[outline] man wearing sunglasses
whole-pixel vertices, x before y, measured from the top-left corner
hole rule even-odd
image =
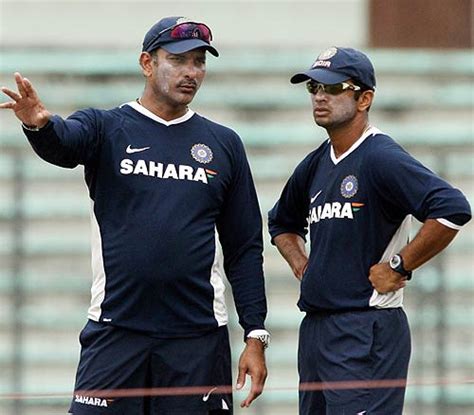
[[[308,155],[297,167],[284,188],[280,198],[269,214],[269,228],[272,240],[288,263],[297,279],[301,282],[298,306],[306,315],[300,327],[298,366],[300,378],[300,415],[354,415],[358,414],[397,415],[402,413],[410,350],[410,332],[403,308],[403,289],[409,282],[413,271],[445,248],[471,216],[469,204],[463,194],[419,163],[386,134],[369,124],[368,113],[375,94],[374,68],[366,55],[354,49],[332,47],[319,55],[310,69],[291,77],[291,83],[305,82],[310,94],[314,119],[317,125],[326,129],[329,139]],[[411,215],[424,224],[414,239],[408,243]],[[378,381],[392,381],[392,386],[384,388],[375,387]],[[310,254],[305,252],[305,240],[310,231]],[[323,381],[323,391],[316,390]]]
[[[141,97],[111,110],[88,109],[76,112],[65,120],[48,112],[38,97],[30,81],[15,73],[18,92],[1,88],[13,100],[0,106],[15,111],[34,150],[47,161],[70,169],[82,163],[92,203],[92,250],[93,282],[89,321],[80,336],[81,356],[76,378],[75,395],[69,412],[75,415],[106,414],[149,415],[216,415],[232,413],[232,375],[223,279],[225,273],[231,284],[240,323],[244,330],[245,348],[240,357],[237,390],[243,386],[247,375],[251,377],[250,393],[240,405],[247,408],[262,391],[267,373],[264,352],[270,337],[264,326],[266,303],[262,266],[262,224],[255,188],[242,142],[235,132],[198,115],[188,108],[204,78],[206,70],[206,51],[217,57],[219,52],[211,45],[212,35],[207,25],[179,17],[168,17],[159,21],[145,35],[140,61],[146,87]],[[135,396],[123,397],[123,389],[135,389]],[[153,393],[157,388],[171,388],[164,395]],[[100,394],[104,390],[113,390],[117,395]]]

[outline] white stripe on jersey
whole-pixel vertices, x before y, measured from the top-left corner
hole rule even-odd
[[[211,268],[210,282],[214,289],[214,295],[213,306],[214,316],[218,323],[218,326],[225,326],[228,322],[228,317],[224,294],[225,290],[224,279],[225,273],[223,265],[223,253],[218,236],[217,229],[215,232],[215,255],[214,262]]]
[[[91,247],[92,255],[91,260],[93,279],[91,290],[91,304],[88,311],[88,318],[95,321],[99,321],[102,311],[101,306],[105,296],[105,284],[106,280],[105,275],[105,270],[103,261],[102,240],[97,219],[94,212],[94,202],[91,200]]]
[[[410,234],[412,222],[412,215],[407,215],[396,232],[385,250],[379,263],[388,262],[391,257],[396,254],[399,253],[402,248],[407,245]],[[403,306],[403,289],[399,289],[399,290],[385,294],[381,294],[374,290],[370,299],[369,304],[371,307],[382,308],[394,308]]]
[[[379,134],[385,134],[374,126],[370,126],[366,131],[364,131],[360,138],[355,141],[350,148],[338,157],[336,158],[334,149],[332,145],[330,147],[330,158],[335,166],[357,149],[369,136]]]
[[[188,120],[195,114],[192,110],[188,109],[186,113],[182,116],[178,118],[168,121],[165,120],[150,111],[137,102],[135,101],[131,101],[120,106],[128,105],[138,112],[157,122],[158,122],[166,126],[168,126],[182,123]]]
[[[451,222],[446,219],[442,218],[439,218],[435,220],[439,221],[438,222],[447,227],[456,230],[460,230],[462,227],[463,226],[457,225]]]

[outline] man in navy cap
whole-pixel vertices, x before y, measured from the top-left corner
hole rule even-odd
[[[291,83],[305,82],[311,97],[313,116],[316,124],[326,129],[329,138],[299,164],[285,186],[280,198],[269,214],[269,228],[272,240],[288,263],[297,279],[301,282],[298,306],[306,315],[300,327],[298,362],[300,381],[300,415],[354,415],[358,414],[397,415],[402,413],[410,350],[410,333],[403,307],[403,289],[408,283],[413,271],[445,248],[471,216],[469,204],[462,193],[437,176],[412,157],[387,135],[369,123],[368,114],[375,92],[374,68],[365,53],[349,48],[331,47],[319,55],[309,70],[293,75]],[[408,242],[411,216],[424,223],[413,241]],[[310,254],[306,254],[305,243],[308,230],[310,234]],[[322,392],[316,388],[321,382],[327,385]],[[380,381],[389,381],[386,388],[380,388]]]
[[[206,73],[206,51],[217,57],[218,51],[211,45],[212,35],[208,25],[181,17],[167,17],[155,24],[146,34],[140,59],[146,86],[141,97],[111,110],[86,109],[76,112],[65,120],[46,109],[29,80],[15,73],[18,92],[1,88],[13,101],[0,104],[0,108],[12,109],[23,124],[24,131],[35,151],[48,162],[70,168],[83,164],[91,199],[93,284],[89,320],[80,335],[81,357],[77,373],[74,398],[70,410],[74,415],[106,414],[149,415],[217,415],[232,413],[231,363],[223,280],[225,274],[230,282],[246,345],[240,358],[237,389],[243,388],[247,374],[252,378],[251,390],[240,406],[247,407],[262,391],[267,374],[264,353],[270,337],[264,326],[266,303],[262,266],[262,224],[255,188],[242,142],[236,133],[197,114],[188,107],[200,87]],[[164,395],[153,396],[154,388],[172,388]],[[127,398],[124,389],[134,389],[134,395]],[[110,396],[103,390],[116,390],[116,395]]]

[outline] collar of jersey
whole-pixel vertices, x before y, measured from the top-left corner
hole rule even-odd
[[[166,126],[174,125],[177,124],[182,123],[188,120],[195,114],[192,110],[188,109],[188,111],[182,116],[178,118],[169,121],[165,120],[158,116],[153,113],[135,101],[131,101],[122,105],[128,105],[137,111],[149,118]]]
[[[330,146],[330,155],[332,162],[336,165],[353,152],[365,141],[365,139],[372,135],[381,134],[381,131],[375,127],[370,126],[367,130],[365,130],[361,137],[356,141],[353,144],[349,149],[337,158],[336,158],[333,146]]]

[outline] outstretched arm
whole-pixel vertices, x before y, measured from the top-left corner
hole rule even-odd
[[[23,123],[23,131],[35,152],[45,161],[62,167],[73,168],[80,164],[86,164],[93,161],[99,151],[101,136],[99,111],[91,109],[77,111],[65,120],[59,116],[51,114],[45,107],[31,83],[19,73],[15,73],[15,79],[18,89],[18,93],[5,87],[0,88],[13,101],[0,103],[0,109],[11,109],[19,120]]]
[[[26,126],[30,128],[41,128],[45,126],[52,115],[45,107],[39,98],[32,84],[28,79],[23,77],[20,73],[16,72],[14,75],[18,90],[18,93],[5,87],[1,87],[1,91],[12,99],[12,101],[3,103],[0,104],[0,109],[11,109],[19,120]]]
[[[411,242],[402,249],[400,253],[404,261],[404,267],[409,271],[414,270],[428,261],[444,249],[454,238],[459,230],[450,228],[433,219],[427,219],[416,236]],[[373,266],[370,269],[369,279],[373,286],[379,293],[383,294],[400,289],[406,285],[406,278],[391,269],[388,263],[381,263]]]

